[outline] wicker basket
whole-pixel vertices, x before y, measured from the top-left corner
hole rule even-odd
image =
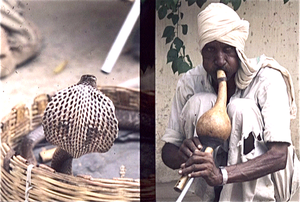
[[[38,96],[34,99],[30,110],[24,104],[20,104],[13,108],[11,112],[1,120],[1,176],[1,199],[4,201],[92,201],[140,201],[140,180],[128,178],[100,179],[94,179],[90,176],[71,176],[56,172],[48,166],[42,164],[35,166],[26,164],[26,160],[20,156],[13,156],[10,160],[10,173],[3,169],[3,162],[6,155],[11,149],[16,147],[24,136],[41,124],[43,113],[49,100],[49,95],[43,94]],[[111,86],[112,87],[99,87],[100,90],[109,97],[114,103],[116,108],[120,108],[130,110],[139,110],[140,102],[140,95],[139,91],[131,89]],[[149,189],[149,195],[152,195],[153,189]]]

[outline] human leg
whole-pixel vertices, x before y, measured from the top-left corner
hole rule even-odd
[[[200,117],[200,116],[213,107],[217,97],[215,94],[209,93],[200,93],[193,95],[186,103],[182,110],[180,117],[180,127],[182,130],[181,132],[187,137],[185,138],[190,138],[194,136],[197,136],[196,131],[196,126],[197,122]]]

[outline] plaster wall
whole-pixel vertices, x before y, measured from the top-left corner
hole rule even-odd
[[[250,30],[248,39],[246,43],[245,50],[246,55],[250,58],[258,56],[262,54],[275,58],[280,64],[288,69],[291,73],[295,90],[296,99],[298,110],[299,108],[299,4],[298,0],[291,0],[285,5],[282,0],[270,1],[262,0],[243,1],[237,12],[239,16],[250,22]],[[159,20],[156,14],[156,178],[157,182],[166,182],[178,179],[177,171],[172,170],[165,166],[161,159],[161,149],[164,143],[160,140],[165,131],[170,112],[171,102],[174,95],[177,82],[180,77],[177,73],[173,74],[170,63],[166,64],[166,55],[170,45],[165,45],[165,39],[161,38],[164,28],[172,23],[167,19]],[[197,14],[210,3],[205,3],[201,9],[195,5],[188,6],[186,1],[182,1],[182,6],[180,11],[184,13],[184,17],[181,23],[188,24],[188,35],[184,36],[182,35],[178,36],[186,43],[186,53],[190,55],[192,61],[194,66],[203,62],[198,48],[197,39],[197,25],[196,20]],[[297,151],[298,157],[300,148],[299,143],[299,112],[296,119],[291,121],[291,125],[292,139]]]

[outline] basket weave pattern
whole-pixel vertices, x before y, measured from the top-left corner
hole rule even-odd
[[[90,176],[79,175],[77,176],[71,176],[56,172],[48,166],[41,164],[37,166],[33,166],[32,170],[28,172],[29,166],[26,160],[20,156],[13,156],[10,160],[10,173],[3,169],[3,162],[6,155],[10,150],[15,148],[20,142],[24,136],[41,124],[43,113],[51,96],[44,94],[36,96],[29,110],[24,104],[20,104],[12,108],[11,112],[1,120],[1,183],[1,198],[5,201],[22,201],[26,200],[31,201],[105,201],[139,201],[140,197],[140,183],[139,179],[124,178],[104,179],[95,179]],[[139,110],[140,102],[139,91],[120,87],[99,87],[99,89],[111,99],[115,105],[115,107],[130,110]],[[30,181],[28,183],[28,175],[31,174]],[[28,187],[26,188],[26,181]]]

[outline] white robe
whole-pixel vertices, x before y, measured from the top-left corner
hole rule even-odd
[[[228,151],[228,160],[227,165],[233,165],[239,163],[245,162],[262,154],[267,150],[266,145],[267,142],[286,142],[290,144],[286,169],[277,172],[249,182],[237,183],[228,184],[224,186],[219,201],[287,201],[299,188],[299,162],[292,145],[290,127],[290,113],[289,98],[286,84],[280,71],[275,70],[271,68],[262,68],[257,74],[249,85],[243,90],[237,88],[235,93],[231,98],[227,108],[232,124],[232,132],[229,140],[229,144],[223,146],[224,150]],[[178,82],[175,96],[173,100],[170,118],[166,132],[161,140],[180,146],[184,139],[196,136],[195,127],[199,117],[214,105],[217,96],[211,84],[211,80],[202,66],[199,66],[187,72]],[[214,197],[213,187],[208,186],[203,179],[199,178],[195,180],[194,185],[196,194],[200,196],[203,201],[211,201]],[[247,154],[243,154],[244,139],[247,139],[250,133],[254,135],[254,149]]]

